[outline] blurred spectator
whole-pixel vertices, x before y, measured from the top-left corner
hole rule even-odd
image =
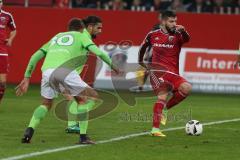
[[[234,12],[232,13],[239,14],[240,12],[240,0],[234,0],[233,3],[234,8],[233,6],[234,9]]]
[[[99,0],[86,0],[85,4],[86,2],[86,8],[99,8],[97,9],[101,8],[101,1]]]
[[[72,0],[72,8],[82,8],[86,7],[84,1],[85,0]]]
[[[173,0],[171,6],[169,6],[168,10],[174,10],[176,12],[182,12],[186,11],[186,10],[181,0]]]
[[[62,8],[68,8],[69,6],[69,0],[55,0],[55,7]]]
[[[54,7],[63,8],[67,8],[72,6],[74,8],[93,8],[109,10],[109,9],[114,10],[122,10],[145,11],[155,11],[174,10],[178,12],[182,12],[189,11],[187,12],[206,13],[217,13],[224,14],[222,13],[231,14],[239,14],[240,12],[240,0],[53,0],[54,4]],[[71,5],[68,4],[71,2]]]
[[[153,9],[150,10],[155,10],[160,11],[167,10],[167,8],[171,5],[171,1],[167,0],[163,1],[165,0],[153,0]]]
[[[214,8],[214,2],[211,0],[195,0],[187,9],[187,11],[200,13],[203,12],[207,12],[212,13]]]
[[[133,11],[136,11],[145,10],[145,6],[142,6],[142,0],[133,0],[131,7],[132,12]]]
[[[221,13],[219,14],[227,13],[227,8],[230,7],[228,2],[230,1],[228,0],[229,1],[219,0],[215,0],[214,3],[215,1],[214,13]]]
[[[109,2],[107,7],[109,7],[105,9],[119,10],[122,10],[126,8],[127,7],[127,3],[122,0],[113,0],[109,1]]]

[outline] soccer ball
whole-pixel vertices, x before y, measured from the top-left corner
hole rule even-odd
[[[195,135],[197,136],[202,134],[203,130],[202,124],[198,121],[196,120],[191,120],[188,122],[187,123],[185,128],[186,134],[191,135]]]

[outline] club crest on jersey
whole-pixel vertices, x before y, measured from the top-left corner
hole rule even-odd
[[[161,38],[157,37],[156,36],[155,40],[159,40]]]
[[[174,38],[174,36],[169,36],[168,39],[169,42],[172,42]]]

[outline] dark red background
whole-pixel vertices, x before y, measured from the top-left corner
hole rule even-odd
[[[120,11],[105,11],[91,10],[69,9],[32,8],[12,7],[5,7],[4,9],[12,13],[16,22],[18,34],[10,51],[10,60],[11,66],[8,81],[12,83],[18,83],[23,77],[24,70],[31,55],[45,42],[58,32],[65,31],[69,18],[76,17],[82,18],[88,15],[97,15],[103,18],[104,24],[103,33],[97,39],[97,44],[103,44],[109,41],[119,42],[122,40],[131,40],[134,45],[139,45],[147,33],[157,21],[157,12],[142,12]],[[183,14],[178,14],[178,23],[184,25],[191,35],[191,41],[185,47],[220,49],[237,49],[239,41],[240,33],[239,26],[240,28],[240,15],[221,15],[199,14],[181,13]],[[33,75],[32,82],[36,83],[40,81],[41,74],[39,64],[37,70]],[[87,75],[87,80],[91,82],[93,75],[93,69]],[[94,61],[92,60],[92,64],[94,65]]]

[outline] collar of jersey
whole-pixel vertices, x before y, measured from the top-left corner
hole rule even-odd
[[[87,29],[84,29],[83,32],[85,34],[90,38],[91,38],[91,36],[89,32],[88,33]]]

